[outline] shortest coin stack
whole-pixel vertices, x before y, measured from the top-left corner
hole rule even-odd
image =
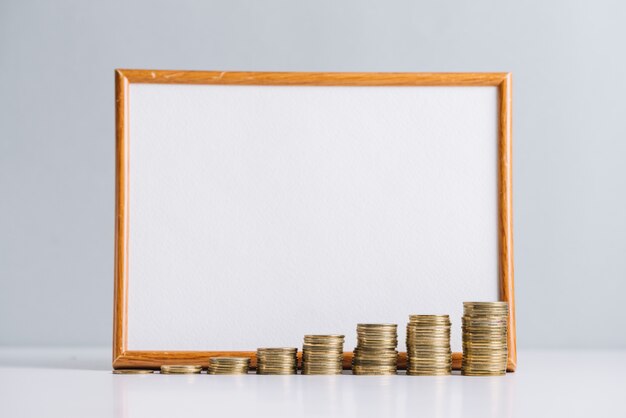
[[[451,322],[448,315],[410,315],[407,327],[407,336],[406,340],[407,350],[407,375],[447,375],[451,374],[451,367],[452,363],[451,358],[450,335]]]
[[[257,366],[256,370],[257,374],[268,375],[282,375],[297,374],[297,348],[257,348]]]
[[[198,365],[162,365],[160,369],[162,374],[197,374],[202,372],[202,366]]]
[[[305,335],[304,338],[302,362],[302,374],[309,375],[318,374],[316,375],[342,374],[342,368],[344,335]]]
[[[209,359],[208,374],[218,375],[239,374],[247,374],[249,369],[250,358],[246,357],[212,357]]]
[[[508,306],[507,302],[464,302],[464,313],[462,326],[463,344],[462,374],[478,376],[487,375],[505,375],[507,366],[507,336]]]
[[[354,350],[354,354],[352,364],[352,370],[354,375],[389,375],[397,373],[397,324],[357,324],[357,346]]]

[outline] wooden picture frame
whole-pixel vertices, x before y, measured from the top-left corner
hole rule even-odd
[[[163,364],[201,364],[206,367],[210,356],[249,355],[255,367],[255,351],[137,351],[128,349],[128,284],[131,279],[128,274],[129,256],[129,159],[128,144],[130,139],[129,128],[129,85],[137,83],[204,85],[318,86],[492,86],[497,88],[498,100],[498,163],[498,223],[500,299],[509,302],[510,312],[508,327],[508,372],[516,369],[516,348],[513,259],[512,196],[511,75],[507,73],[310,73],[186,71],[128,70],[115,70],[116,155],[115,282],[114,307],[113,368],[157,368]],[[461,363],[461,353],[453,353],[453,368],[458,369]],[[352,358],[352,352],[345,352],[344,357],[344,368],[349,368]],[[399,368],[406,367],[406,352],[399,355]]]

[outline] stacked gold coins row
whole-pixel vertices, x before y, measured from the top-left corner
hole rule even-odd
[[[272,374],[281,375],[297,374],[297,348],[257,348],[257,366],[256,370],[257,374],[268,375]]]
[[[452,359],[451,358],[450,335],[451,322],[448,315],[410,315],[407,327],[406,341],[407,351],[407,375],[447,375],[451,374]]]
[[[462,331],[463,345],[462,374],[478,376],[485,375],[502,375],[506,373],[508,353],[507,346],[507,336],[508,306],[507,302],[464,302],[464,315],[462,319]]]
[[[357,346],[354,350],[352,364],[352,370],[354,375],[381,375],[396,374],[397,370],[397,324],[357,324]]]
[[[462,318],[462,342],[463,354],[461,371],[462,375],[487,376],[502,375],[506,373],[508,358],[507,333],[509,307],[507,302],[464,302],[464,314]],[[450,320],[448,315],[410,315],[406,335],[407,357],[407,375],[447,375],[451,373]],[[354,375],[384,375],[397,373],[397,324],[357,324],[357,344],[353,352],[352,371]],[[303,345],[302,374],[342,374],[344,335],[305,335]],[[256,374],[297,374],[298,365],[297,348],[258,348]],[[207,374],[247,374],[250,366],[250,357],[210,357]],[[201,373],[202,365],[162,365],[161,374],[192,374]],[[116,374],[146,374],[154,371],[143,369],[119,369],[112,372]]]
[[[343,353],[344,339],[344,335],[305,335],[304,339],[302,361],[302,374],[342,374],[342,369]]]
[[[249,370],[250,358],[246,357],[213,357],[209,359],[208,374],[220,375],[227,374],[247,374]]]

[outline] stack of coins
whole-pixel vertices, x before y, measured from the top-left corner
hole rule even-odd
[[[450,375],[452,366],[450,340],[450,333],[451,323],[448,315],[410,315],[407,327],[407,336],[406,340],[407,350],[407,375]]]
[[[302,374],[310,375],[315,374],[342,374],[342,368],[344,335],[305,335],[304,338],[302,362]]]
[[[464,313],[462,326],[463,344],[462,374],[478,376],[483,375],[505,375],[507,365],[507,336],[508,302],[464,302]]]
[[[247,374],[249,370],[250,358],[246,357],[212,357],[209,359],[208,374],[220,375],[229,374]]]
[[[259,348],[257,351],[257,374],[267,375],[272,374],[287,375],[289,374],[297,374],[297,348]]]
[[[379,375],[396,374],[397,370],[397,324],[357,324],[357,346],[354,350],[354,354],[352,364],[352,370],[354,375]]]
[[[163,365],[160,369],[162,374],[197,374],[202,372],[202,366],[198,365]]]

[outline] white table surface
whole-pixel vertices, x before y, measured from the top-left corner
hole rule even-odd
[[[0,348],[0,417],[197,417],[250,416],[293,417],[297,416],[380,417],[513,417],[607,417],[626,416],[623,400],[626,395],[626,351],[521,351],[518,372],[502,377],[466,377],[458,375],[444,377],[374,376],[282,376],[142,375],[112,375],[110,369],[110,349],[32,349]]]

